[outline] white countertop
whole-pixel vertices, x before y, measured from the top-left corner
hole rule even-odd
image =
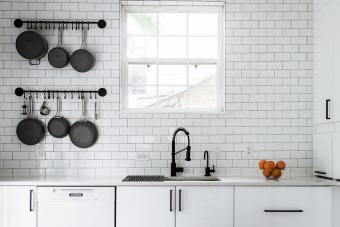
[[[178,185],[193,186],[207,186],[211,185],[218,186],[340,186],[340,182],[314,177],[283,177],[278,180],[269,180],[262,177],[220,177],[220,181],[176,181],[154,182],[122,182],[123,177],[0,177],[0,186],[9,185],[7,186],[22,185],[51,186],[120,186],[127,185],[134,186],[143,185],[166,186],[174,186]]]

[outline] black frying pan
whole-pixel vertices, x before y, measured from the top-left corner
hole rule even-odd
[[[37,33],[33,31],[25,31],[18,36],[16,40],[16,48],[19,54],[23,57],[30,60],[30,65],[37,65],[31,62],[31,60],[35,60],[33,59],[39,60],[38,64],[39,62],[40,64],[40,59],[44,57],[48,51],[48,44],[44,38]]]
[[[48,126],[48,130],[51,135],[57,138],[62,138],[66,136],[69,132],[69,127],[70,129],[69,123],[66,119],[60,116],[60,107],[59,109],[60,99],[58,94],[57,99],[57,112],[55,116],[51,119],[49,121]]]
[[[23,143],[27,145],[34,145],[40,142],[43,138],[45,134],[45,130],[44,125],[40,120],[31,117],[33,110],[33,105],[32,96],[29,96],[29,100],[30,104],[29,113],[26,119],[22,120],[17,126],[16,133],[19,140]]]
[[[70,139],[73,144],[78,147],[83,148],[87,148],[93,145],[97,141],[98,135],[98,131],[96,126],[93,122],[89,121],[86,119],[85,106],[85,97],[82,97],[82,115],[81,119],[73,124],[70,129],[69,134]]]
[[[71,58],[71,62],[70,60],[71,65],[76,71],[81,72],[86,72],[90,70],[93,66],[95,61],[94,56],[87,50],[85,48],[86,31],[83,29],[82,30],[82,43],[81,48],[72,53]]]
[[[48,58],[49,62],[53,67],[58,68],[62,68],[66,66],[70,61],[70,56],[68,52],[63,48],[61,47],[62,41],[62,32],[59,27],[58,32],[58,45],[49,51]]]

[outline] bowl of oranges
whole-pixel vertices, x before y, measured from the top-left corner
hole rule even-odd
[[[286,163],[283,161],[282,160],[275,162],[271,160],[260,160],[258,164],[259,164],[259,167],[262,171],[264,176],[269,179],[277,179],[281,177],[282,173],[286,166]]]

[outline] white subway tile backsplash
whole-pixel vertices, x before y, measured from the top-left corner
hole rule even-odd
[[[184,166],[186,175],[201,175],[205,164],[202,159],[204,149],[211,151],[211,160],[216,166],[216,174],[220,176],[250,176],[262,174],[257,170],[257,160],[261,158],[286,160],[288,165],[285,175],[302,176],[311,174],[312,160],[312,80],[312,0],[266,0],[241,1],[237,0],[191,1],[155,1],[145,0],[121,1],[117,0],[109,1],[79,0],[70,2],[65,0],[49,1],[14,0],[0,2],[0,88],[0,175],[35,175],[80,176],[142,174],[169,174],[169,169],[172,131],[179,126],[186,127],[190,132],[192,147],[192,162],[184,162],[180,159],[179,164]],[[225,15],[225,113],[129,113],[120,111],[120,3],[126,5],[224,5]],[[108,91],[107,97],[99,99],[99,118],[96,122],[100,132],[98,143],[89,149],[80,149],[71,144],[68,138],[60,140],[47,135],[39,146],[28,146],[20,144],[15,134],[15,128],[21,117],[22,99],[15,96],[13,92],[17,85],[29,89],[37,88],[58,89],[91,89],[105,87]],[[53,69],[45,57],[39,66],[30,66],[27,61],[16,53],[15,42],[17,35],[24,30],[12,27],[13,21],[17,17],[32,19],[106,20],[108,26],[103,30],[94,28],[88,32],[87,45],[96,57],[96,64],[92,71],[84,74],[76,73],[70,65],[62,69]],[[80,106],[77,100],[63,99],[62,114],[73,123],[81,117]],[[65,31],[64,36],[64,47],[71,52],[80,47],[80,33],[75,31]],[[37,31],[45,36],[51,48],[57,44],[56,32],[46,31]],[[51,100],[47,103],[53,111],[49,117],[42,118],[46,123],[55,112],[55,102]],[[136,160],[136,152],[148,153],[148,160]],[[88,107],[89,116],[93,121],[93,104],[90,100]],[[251,155],[244,152],[247,145],[251,145],[254,151]],[[35,110],[39,109],[43,99],[42,95],[35,104]],[[178,143],[185,143],[185,137],[179,136]]]

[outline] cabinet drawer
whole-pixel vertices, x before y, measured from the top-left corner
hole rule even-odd
[[[253,226],[270,227],[274,226],[277,227],[321,227],[331,227],[331,189],[327,187],[235,187],[235,227],[249,227]]]

